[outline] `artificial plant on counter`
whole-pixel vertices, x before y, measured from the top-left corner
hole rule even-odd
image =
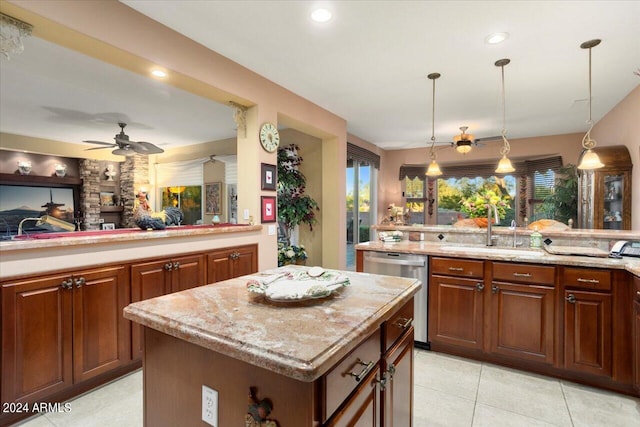
[[[315,214],[319,209],[317,202],[307,194],[305,194],[306,178],[298,169],[303,160],[298,153],[299,146],[291,144],[278,149],[277,180],[278,220],[284,230],[284,236],[281,236],[282,244],[280,250],[285,253],[302,254],[298,258],[306,259],[306,251],[297,246],[291,244],[292,231],[301,224],[307,224],[311,231],[313,226],[317,221]],[[279,258],[279,266],[286,262]],[[299,259],[292,259],[291,262],[295,262]]]

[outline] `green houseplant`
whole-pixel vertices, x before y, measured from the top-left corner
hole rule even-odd
[[[566,224],[570,219],[577,223],[578,201],[578,177],[576,165],[568,164],[559,169],[555,178],[555,184],[553,193],[545,197],[542,208],[542,211],[546,213],[549,218]]]
[[[301,262],[307,258],[306,250],[300,246],[292,245],[291,239],[293,230],[301,224],[307,224],[311,231],[313,226],[317,221],[315,214],[319,209],[317,202],[307,194],[305,194],[306,178],[298,168],[303,160],[298,153],[299,146],[291,144],[278,149],[277,179],[278,220],[284,233],[279,238],[280,242],[278,262],[279,266],[289,263]]]

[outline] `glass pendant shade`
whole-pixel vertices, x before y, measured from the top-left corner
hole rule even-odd
[[[512,165],[510,160],[506,157],[505,153],[499,162],[498,166],[495,171],[497,173],[501,173],[501,174],[513,172],[515,171],[515,169]]]
[[[601,161],[597,153],[591,149],[587,149],[582,156],[581,160],[577,168],[583,170],[587,170],[596,169],[604,167],[604,165]]]
[[[429,165],[428,169],[426,173],[427,176],[438,176],[442,175],[442,172],[438,164],[434,158]]]

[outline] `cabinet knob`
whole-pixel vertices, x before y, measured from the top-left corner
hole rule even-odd
[[[571,294],[570,294],[564,299],[570,303],[574,304],[576,302],[576,298],[575,295]]]
[[[173,268],[173,264],[170,262],[169,262],[164,265],[164,269],[167,271],[171,271]]]
[[[238,252],[232,252],[229,256],[230,259],[235,260],[239,259],[240,255],[240,253]]]
[[[360,382],[373,368],[376,364],[372,361],[365,363],[359,359],[356,361],[356,365],[364,366],[360,373],[350,372],[349,371],[346,375],[352,376],[357,381],[355,382]]]
[[[180,265],[180,263],[178,262],[174,262],[173,265],[173,269],[177,269],[175,270],[179,269]]]
[[[376,378],[375,382],[380,384],[380,390],[384,391],[386,388],[387,383],[387,379],[386,376],[382,375],[384,376],[380,379],[378,379]]]
[[[72,288],[73,284],[72,279],[67,279],[69,280],[64,280],[61,282],[61,286],[63,289],[67,289],[67,290]]]
[[[497,285],[493,284],[495,285],[492,285],[491,290],[493,294],[496,294],[499,290],[500,289]]]
[[[80,288],[82,286],[86,283],[86,281],[84,277],[80,277],[78,278],[74,278],[74,283],[76,287],[76,288]]]
[[[476,288],[478,292],[482,292],[485,287],[485,285],[481,283],[477,283],[476,286]]]
[[[388,366],[387,372],[389,375],[389,379],[392,380],[394,375],[396,372],[396,368],[394,364],[392,363]]]

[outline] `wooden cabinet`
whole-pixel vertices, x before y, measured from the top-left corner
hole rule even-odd
[[[257,244],[249,245],[239,246],[213,251],[207,254],[207,282],[212,283],[237,277],[257,272],[258,268]]]
[[[564,309],[564,365],[566,369],[603,376],[612,376],[612,310],[611,273],[606,270],[579,268],[564,268],[563,279],[565,304]]]
[[[412,326],[396,344],[387,353],[382,360],[382,367],[384,374],[384,382],[382,386],[382,408],[384,427],[404,427],[412,425],[413,391],[413,352],[414,332]]]
[[[44,401],[50,395],[129,363],[130,359],[130,339],[129,324],[122,316],[122,311],[129,302],[128,270],[121,266],[113,266],[6,282],[2,284],[2,402],[27,402]]]
[[[375,365],[374,369],[363,379],[362,384],[352,396],[346,401],[344,406],[339,410],[331,420],[327,422],[324,426],[329,427],[350,427],[354,426],[363,427],[381,427],[381,421],[380,398],[379,384],[380,370],[379,365]]]
[[[633,320],[633,384],[636,391],[640,394],[640,277],[635,276],[633,280],[634,282]]]
[[[431,275],[429,283],[429,337],[432,343],[448,344],[465,348],[481,350],[483,346],[484,287],[484,269],[482,261],[478,261],[442,258],[433,257],[431,261]]]
[[[139,262],[131,265],[131,298],[132,302],[140,301],[174,292],[181,291],[206,284],[206,277],[205,256],[201,254],[194,254]],[[143,344],[142,337],[142,326],[132,323],[132,357],[137,360],[142,357]]]
[[[538,361],[553,364],[554,358],[555,267],[494,262],[490,298],[490,352],[520,359]]]

